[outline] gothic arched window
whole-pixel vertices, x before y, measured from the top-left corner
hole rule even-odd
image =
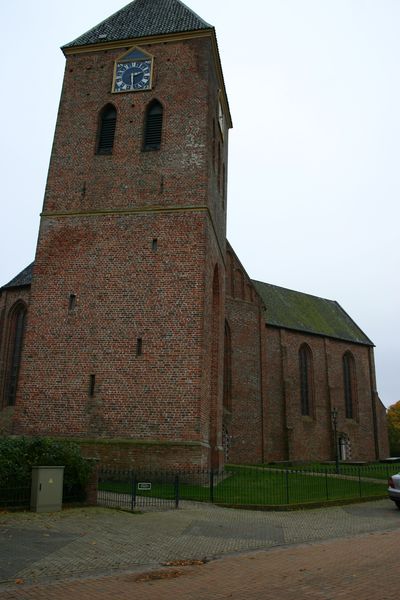
[[[18,303],[14,308],[11,313],[9,324],[8,345],[8,354],[6,378],[6,392],[5,401],[6,405],[13,406],[15,403],[21,357],[23,340],[26,320],[26,308],[24,304]]]
[[[304,416],[311,416],[312,412],[313,398],[313,377],[312,356],[310,348],[307,344],[303,344],[299,350],[299,360],[300,382],[301,413]]]
[[[159,150],[161,145],[163,117],[163,107],[156,99],[149,104],[146,112],[144,129],[143,150]]]
[[[346,418],[351,419],[355,419],[356,385],[355,363],[353,355],[350,352],[346,352],[343,356],[343,368],[344,388],[345,410],[345,414]]]
[[[111,154],[113,149],[116,125],[117,112],[114,106],[108,103],[102,110],[100,114],[100,118],[98,135],[97,146],[97,154]]]

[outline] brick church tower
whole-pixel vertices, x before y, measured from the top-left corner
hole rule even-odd
[[[223,460],[221,448],[223,375],[226,226],[226,185],[228,130],[231,123],[214,29],[178,0],[136,0],[65,47],[66,68],[42,214],[30,296],[29,315],[21,364],[14,418],[14,433],[67,437],[80,440],[87,454],[123,464],[220,466]]]

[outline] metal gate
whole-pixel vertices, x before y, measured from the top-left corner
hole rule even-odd
[[[179,480],[178,475],[165,473],[108,470],[102,469],[99,473],[97,500],[97,505],[134,511],[138,510],[157,509],[162,510],[179,508]]]

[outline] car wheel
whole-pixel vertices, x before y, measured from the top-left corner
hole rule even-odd
[[[398,509],[400,510],[400,500],[395,500],[395,503]]]

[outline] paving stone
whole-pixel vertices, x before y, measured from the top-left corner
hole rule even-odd
[[[1,513],[0,518],[0,553],[3,582],[0,586],[0,598],[27,598],[37,583],[46,586],[49,582],[62,581],[73,578],[102,577],[124,572],[136,573],[159,569],[163,563],[172,561],[208,559],[259,550],[276,549],[285,545],[290,559],[292,545],[343,538],[347,539],[374,532],[395,531],[399,540],[400,513],[389,500],[383,500],[359,505],[290,512],[263,512],[228,509],[199,503],[185,503],[180,510],[134,514],[111,509],[95,508],[71,509],[52,514],[18,513]],[[294,580],[303,584],[319,573],[307,570],[297,572]],[[23,587],[14,585],[16,580],[24,580]],[[377,557],[375,548],[370,558],[372,563]],[[182,577],[195,570],[185,568]],[[330,596],[315,596],[315,584],[312,597],[325,598]],[[350,571],[347,576],[350,583],[353,575]],[[31,596],[47,598],[52,596]]]

